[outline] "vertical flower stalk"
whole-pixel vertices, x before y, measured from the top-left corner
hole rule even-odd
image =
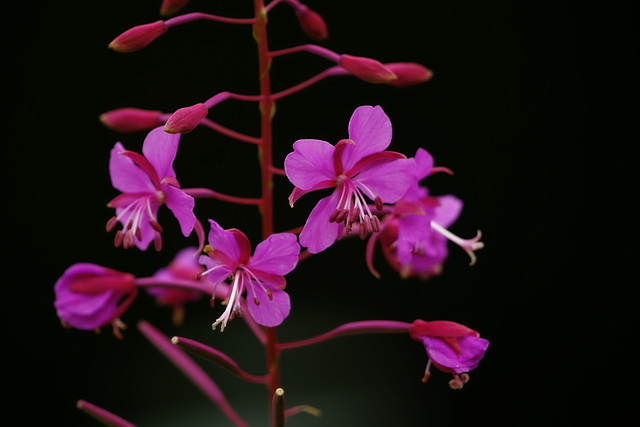
[[[264,240],[273,233],[273,195],[272,190],[273,186],[272,157],[272,119],[275,106],[271,93],[270,72],[271,58],[269,52],[267,32],[267,13],[263,0],[254,0],[255,22],[253,26],[254,36],[257,44],[259,73],[260,101],[259,105],[261,121],[261,142],[259,146],[259,155],[261,171],[261,199],[260,209],[262,220],[262,236]],[[278,362],[279,354],[276,343],[277,343],[276,331],[274,327],[266,327],[266,358],[267,370],[270,376],[270,380],[267,385],[268,396],[273,396],[280,385],[279,366]]]

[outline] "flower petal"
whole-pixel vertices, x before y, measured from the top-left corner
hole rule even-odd
[[[249,262],[248,268],[252,270],[256,270],[275,275],[284,275],[292,271],[295,267],[297,263],[300,250],[296,235],[289,233],[279,233],[270,235],[267,239],[259,243],[256,247],[254,253]]]
[[[170,185],[163,184],[162,189],[165,195],[165,203],[172,212],[178,221],[180,225],[182,233],[186,237],[190,235],[195,225],[196,219],[193,211],[195,204],[194,198],[188,195],[179,189]]]
[[[408,263],[412,260],[414,248],[417,242],[424,241],[429,237],[430,231],[430,217],[425,214],[412,214],[403,216],[398,218],[398,229],[397,256],[400,263],[404,264]]]
[[[319,253],[331,246],[340,236],[343,225],[328,221],[330,216],[335,211],[340,193],[335,190],[331,195],[321,199],[311,212],[303,229],[299,237],[300,245],[306,247],[310,253]]]
[[[284,167],[286,175],[293,185],[303,190],[309,190],[324,181],[330,180],[335,181],[336,177],[333,165],[333,154],[335,147],[326,141],[311,139],[303,139],[296,141],[293,145],[294,151],[287,155],[284,162]]]
[[[235,267],[244,262],[248,262],[250,255],[250,245],[246,236],[238,230],[224,230],[216,221],[209,219],[211,227],[208,236],[208,242],[215,252],[208,254],[212,257],[222,263]],[[216,252],[221,254],[222,258],[218,259]]]
[[[357,186],[363,190],[362,185],[368,188],[385,203],[393,203],[400,199],[406,192],[416,179],[415,172],[415,163],[413,159],[397,159],[393,160],[383,160],[370,164],[355,177],[354,181],[363,184]],[[370,197],[370,192],[365,190],[365,194]]]
[[[435,208],[435,214],[434,221],[446,228],[455,222],[459,216],[463,207],[463,201],[452,195],[445,195],[436,197],[441,204]]]
[[[274,327],[280,325],[285,318],[289,315],[290,309],[290,300],[289,296],[286,292],[276,289],[270,289],[272,299],[258,286],[254,286],[255,296],[259,302],[259,306],[255,304],[253,298],[253,293],[247,289],[247,308],[252,318],[259,324],[266,327]]]
[[[161,180],[165,176],[175,177],[176,175],[173,169],[173,162],[176,156],[180,138],[180,134],[170,134],[164,131],[162,125],[150,131],[143,142],[142,152],[154,168]]]
[[[390,144],[392,137],[392,126],[389,119],[380,106],[361,106],[355,110],[350,119],[348,127],[349,137],[355,144],[345,147],[342,158],[344,169],[349,170],[357,161],[366,156],[386,149]]]
[[[461,352],[459,356],[456,353],[442,338],[426,337],[423,340],[427,353],[432,362],[440,369],[444,371],[458,374],[470,371],[475,368],[483,357],[490,342],[486,339],[469,335],[465,335],[457,338],[459,347]]]
[[[130,159],[118,153],[126,151],[121,143],[117,142],[112,149],[110,153],[109,167],[109,171],[113,187],[124,193],[147,193],[151,191],[155,191],[155,187],[149,176]]]

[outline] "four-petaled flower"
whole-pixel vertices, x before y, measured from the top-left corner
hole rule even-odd
[[[412,339],[422,342],[429,358],[425,372],[423,382],[427,381],[430,376],[430,365],[434,365],[443,372],[452,373],[454,377],[449,384],[451,388],[456,389],[462,388],[469,378],[467,372],[477,367],[489,345],[489,341],[480,337],[479,333],[461,324],[450,321],[425,321],[417,319],[412,323],[409,332]]]
[[[145,251],[153,239],[157,251],[161,249],[161,236],[162,228],[157,220],[157,211],[163,203],[171,210],[178,221],[184,236],[188,236],[193,230],[196,220],[193,210],[195,204],[194,199],[181,190],[173,168],[173,162],[177,152],[180,135],[165,133],[161,126],[152,130],[145,138],[142,149],[143,155],[127,150],[118,142],[111,151],[109,166],[110,175],[113,186],[122,193],[109,202],[108,206],[116,209],[116,215],[107,222],[107,231],[113,230],[119,221],[124,227],[116,233],[115,244],[126,248],[135,246]]]
[[[284,163],[286,175],[295,187],[289,198],[291,207],[299,197],[311,191],[334,188],[332,194],[320,200],[311,212],[299,237],[301,245],[307,248],[310,253],[317,253],[326,249],[346,233],[350,233],[353,225],[357,220],[360,237],[365,238],[368,232],[380,230],[380,220],[371,210],[366,199],[374,201],[376,209],[381,210],[384,203],[394,203],[403,196],[415,179],[415,161],[397,152],[383,151],[389,146],[392,136],[391,122],[380,106],[362,106],[355,110],[349,122],[348,130],[349,138],[339,141],[335,146],[325,141],[312,139],[297,140],[293,145],[294,151],[287,156]]]
[[[225,301],[226,309],[213,325],[214,330],[218,324],[223,331],[229,320],[236,315],[242,316],[242,295],[246,289],[247,299],[252,300],[246,304],[249,314],[258,324],[269,327],[277,326],[288,316],[290,309],[289,295],[283,290],[286,284],[284,276],[293,270],[297,264],[300,248],[295,235],[290,233],[281,233],[273,234],[256,246],[253,256],[251,254],[251,246],[247,236],[237,229],[225,230],[213,220],[209,220],[211,227],[208,236],[208,244],[204,250],[206,254],[201,256],[199,260],[208,269],[199,276],[205,277],[215,285],[230,281],[229,294]]]
[[[120,336],[119,330],[123,325],[118,318],[130,305],[136,297],[135,277],[131,274],[118,271],[90,263],[78,263],[69,267],[57,281],[54,287],[55,295],[54,305],[58,315],[64,327],[71,327],[83,330],[94,330],[112,323],[116,336]]]

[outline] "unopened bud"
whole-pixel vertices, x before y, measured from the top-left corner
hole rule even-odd
[[[179,109],[173,113],[167,122],[164,128],[165,132],[173,134],[179,133],[184,134],[191,132],[208,114],[208,109],[203,103],[199,103],[192,106]]]
[[[327,26],[322,16],[307,7],[308,6],[300,5],[302,6],[295,11],[302,29],[308,36],[316,40],[324,40],[328,38],[328,31]]]
[[[405,87],[410,86],[428,81],[433,77],[433,72],[429,69],[420,64],[405,62],[399,63],[388,63],[384,65],[396,75],[397,79],[389,82],[390,86],[401,87]]]
[[[110,43],[108,47],[118,52],[132,52],[140,50],[147,46],[158,37],[166,32],[168,28],[164,21],[160,20],[155,22],[136,26],[126,31],[117,37]]]
[[[162,124],[161,115],[162,111],[147,110],[135,108],[121,108],[103,113],[99,118],[102,123],[109,128],[118,132],[129,133],[152,129]]]
[[[342,54],[338,60],[338,65],[362,80],[371,83],[390,83],[398,77],[388,68],[378,61],[370,58],[353,56],[346,54]]]
[[[181,9],[187,4],[189,0],[163,0],[160,9],[160,14],[163,16],[173,15]]]

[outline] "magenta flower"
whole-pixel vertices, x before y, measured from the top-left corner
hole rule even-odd
[[[242,316],[241,297],[246,289],[247,299],[251,299],[247,306],[250,315],[258,324],[269,327],[277,326],[288,316],[290,309],[290,298],[283,290],[286,284],[284,276],[293,270],[297,263],[300,250],[296,236],[290,233],[273,234],[257,245],[252,257],[250,243],[246,235],[236,229],[223,230],[214,220],[209,220],[211,227],[208,237],[208,245],[204,248],[206,255],[201,256],[199,261],[208,268],[201,276],[206,276],[215,286],[230,280],[229,293],[226,299],[226,310],[213,324],[213,328],[220,324],[222,331],[234,315]]]
[[[69,267],[58,280],[54,286],[55,296],[54,306],[64,327],[71,327],[83,330],[94,330],[111,323],[114,328],[114,333],[119,337],[119,329],[123,325],[118,319],[134,300],[137,293],[135,285],[135,277],[131,274],[121,272],[97,265],[88,263],[78,263]]]
[[[189,247],[181,250],[167,266],[158,270],[153,276],[164,282],[187,280],[195,280],[205,269],[197,262],[198,258],[195,256],[197,249],[194,247]],[[172,307],[173,313],[173,322],[176,324],[181,324],[184,317],[184,306],[187,302],[194,301],[201,298],[204,294],[202,292],[176,287],[159,286],[146,288],[148,292],[155,297],[157,303],[162,306]]]
[[[383,151],[390,145],[392,134],[391,122],[380,107],[362,106],[355,110],[349,122],[349,139],[339,141],[335,146],[323,140],[305,139],[296,141],[293,146],[294,151],[287,156],[284,163],[286,175],[295,187],[289,198],[291,206],[303,195],[311,191],[334,188],[332,194],[320,200],[311,213],[300,235],[300,244],[308,248],[309,253],[317,253],[325,250],[344,234],[350,233],[352,225],[358,220],[360,237],[365,238],[370,231],[379,231],[379,218],[371,212],[366,198],[374,201],[377,209],[382,209],[383,203],[393,203],[402,197],[415,180],[415,161],[395,152]]]
[[[124,228],[116,232],[115,246],[122,244],[125,248],[136,246],[142,250],[146,250],[149,244],[153,240],[158,251],[161,247],[161,235],[162,229],[157,219],[157,213],[160,206],[164,204],[170,209],[178,221],[184,236],[188,236],[193,230],[196,220],[193,210],[195,204],[194,199],[181,190],[172,166],[177,152],[180,134],[168,134],[159,127],[152,130],[145,138],[142,149],[143,155],[125,150],[121,143],[117,142],[111,152],[109,170],[113,186],[122,193],[109,202],[108,206],[116,209],[116,216],[112,217],[107,224],[107,231],[113,230],[119,221]]]
[[[429,359],[425,372],[423,382],[427,381],[430,376],[430,365],[434,365],[443,372],[453,373],[454,378],[449,384],[451,388],[456,389],[462,388],[469,378],[467,372],[476,368],[488,347],[489,341],[480,337],[479,333],[463,325],[449,321],[429,321],[417,320],[412,323],[409,331],[411,338],[424,344]]]
[[[427,188],[419,185],[419,181],[436,172],[449,170],[445,168],[434,168],[433,158],[426,150],[419,148],[415,154],[416,178],[403,197],[393,207],[390,214],[383,221],[380,232],[376,238],[370,240],[367,255],[367,261],[371,272],[378,277],[378,274],[373,267],[372,259],[373,253],[372,245],[379,242],[383,253],[389,264],[404,278],[416,276],[425,279],[441,273],[443,263],[448,255],[448,241],[451,240],[465,250],[471,258],[471,264],[475,262],[474,251],[483,247],[479,233],[474,239],[462,239],[447,230],[459,217],[463,204],[457,197],[450,195],[431,197]]]

